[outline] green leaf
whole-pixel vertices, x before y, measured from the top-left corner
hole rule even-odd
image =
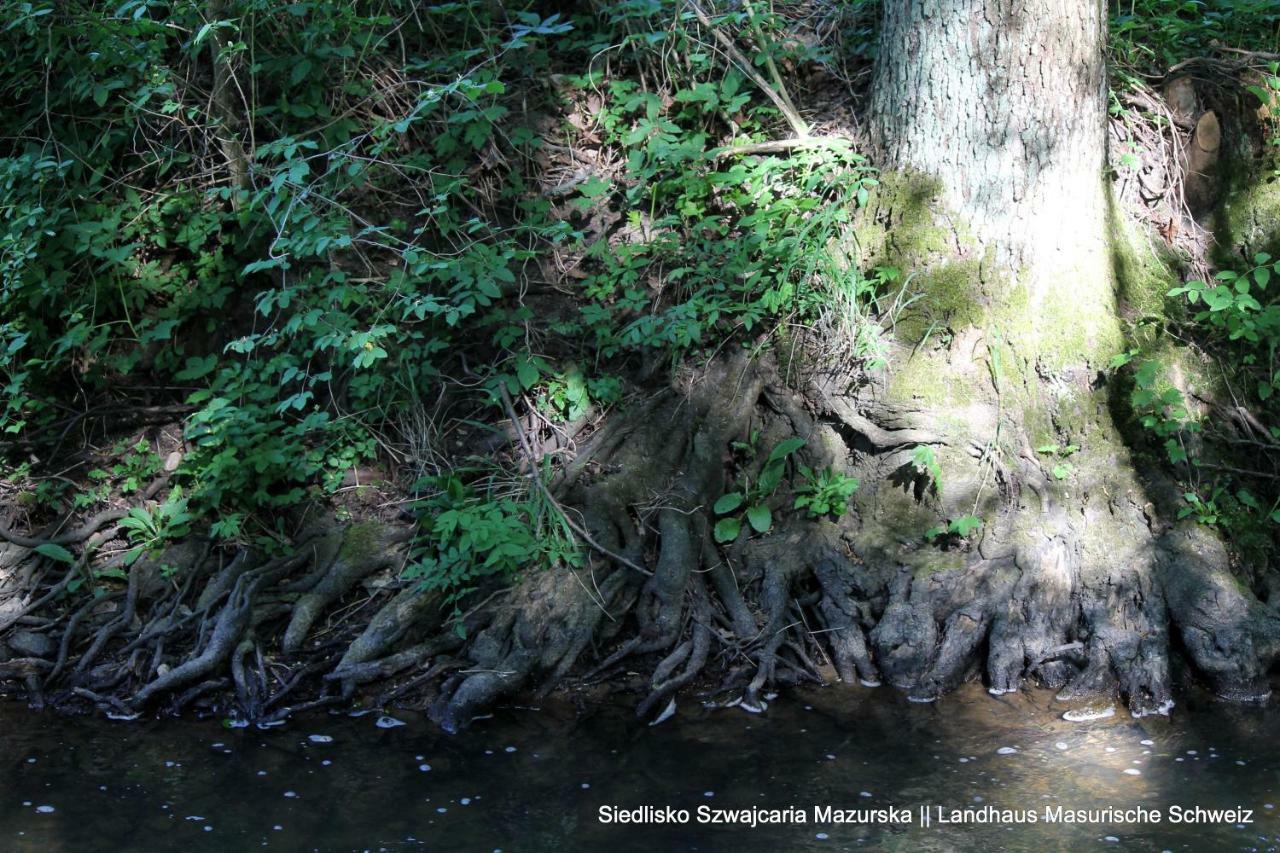
[[[524,361],[517,366],[517,377],[522,387],[527,390],[533,387],[537,382],[540,375],[536,366],[530,361]]]
[[[726,543],[735,540],[739,534],[741,529],[741,523],[739,519],[735,517],[723,518],[715,525],[714,532],[715,541],[721,543]]]
[[[70,564],[75,562],[75,558],[73,554],[65,548],[59,545],[51,543],[46,543],[35,547],[36,553],[59,562]]]
[[[767,495],[772,494],[781,481],[784,463],[781,461],[775,461],[766,465],[761,474],[757,482],[757,491],[762,494]]]
[[[732,492],[721,496],[715,503],[713,508],[715,513],[719,515],[734,511],[741,506],[745,498],[743,494],[739,492]]]
[[[746,513],[747,519],[753,529],[760,533],[765,533],[772,527],[772,515],[770,509],[765,505],[761,504],[750,507]]]
[[[982,526],[982,520],[973,515],[965,515],[957,518],[951,521],[949,527],[949,531],[957,534],[962,537],[967,537],[975,530]]]
[[[798,438],[792,438],[783,441],[773,448],[768,457],[767,462],[773,462],[783,459],[797,450],[804,446],[806,440]]]

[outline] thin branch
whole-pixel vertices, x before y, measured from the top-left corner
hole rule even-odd
[[[652,577],[652,572],[627,558],[610,550],[594,540],[585,529],[574,521],[555,498],[551,494],[539,475],[536,457],[522,429],[509,395],[504,387],[500,385],[498,389],[507,415],[516,431],[521,446],[530,464],[531,470],[530,478],[543,496],[562,517],[571,530],[579,536],[590,546],[605,556],[648,577]]]
[[[775,105],[787,120],[797,137],[808,137],[810,133],[808,125],[793,107],[789,104],[790,99],[779,93],[762,77],[755,71],[752,63],[727,36],[719,30],[695,0],[689,0],[689,5],[700,23],[708,29],[742,71]]]

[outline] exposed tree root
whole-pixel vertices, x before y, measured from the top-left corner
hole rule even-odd
[[[1135,714],[1168,712],[1174,693],[1169,656],[1181,653],[1221,696],[1251,700],[1267,695],[1269,670],[1280,652],[1280,616],[1237,579],[1222,543],[1206,528],[1161,522],[1159,484],[1138,484],[1121,443],[1100,431],[1075,461],[1080,474],[1070,489],[1047,476],[1033,453],[988,451],[999,417],[976,407],[961,427],[873,397],[859,399],[827,387],[802,394],[782,386],[768,366],[741,357],[716,361],[650,401],[621,428],[606,428],[559,480],[555,499],[594,540],[581,567],[527,573],[511,587],[486,586],[462,601],[464,632],[456,631],[442,597],[413,586],[382,586],[359,619],[336,619],[368,577],[397,566],[405,531],[371,525],[312,530],[288,556],[264,561],[245,549],[225,555],[194,539],[130,566],[127,583],[95,598],[69,589],[86,567],[59,565],[30,550],[47,540],[8,534],[0,565],[0,679],[60,708],[90,704],[116,716],[198,704],[266,723],[300,709],[349,701],[366,690],[379,702],[415,697],[447,731],[459,730],[504,696],[608,678],[637,691],[640,716],[662,720],[692,687],[712,704],[759,712],[780,685],[833,680],[869,686],[887,682],[920,701],[932,701],[968,679],[982,678],[996,695],[1032,682],[1058,689],[1064,702],[1126,701]],[[758,478],[770,448],[797,435],[806,441],[792,463],[861,477],[855,513],[813,519],[793,510],[795,468],[775,493],[761,496],[772,511],[772,529],[718,545],[712,537],[717,497]],[[973,508],[985,516],[981,536],[926,543],[923,527]],[[911,460],[922,445],[956,459],[940,492]],[[73,531],[81,544],[111,532],[108,514]],[[753,443],[754,453],[732,453],[733,442]],[[179,567],[171,580],[160,566]]]

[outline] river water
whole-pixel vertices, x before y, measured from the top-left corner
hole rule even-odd
[[[0,704],[0,851],[279,850],[603,851],[905,850],[1275,850],[1280,841],[1280,711],[1185,696],[1170,719],[1116,717],[1088,723],[1069,723],[1048,710],[1049,694],[1030,693],[994,698],[974,685],[931,705],[913,704],[889,689],[836,688],[783,695],[761,716],[735,709],[703,710],[690,701],[657,728],[638,723],[625,707],[607,707],[579,717],[560,706],[504,710],[460,736],[445,736],[412,713],[311,716],[271,730],[229,728],[214,720],[123,723],[31,713],[18,704]],[[699,823],[698,807],[733,810],[796,808],[808,821],[756,826]],[[1058,810],[1139,808],[1161,815],[1160,823],[1046,823]],[[687,824],[602,823],[601,807],[635,810],[645,806],[688,810]],[[1210,822],[1170,822],[1177,809],[1250,809],[1253,815],[1200,815]],[[849,824],[828,819],[822,810],[900,810]],[[969,810],[968,822],[940,824],[938,811]],[[989,809],[1036,814],[1037,823],[1015,823]]]

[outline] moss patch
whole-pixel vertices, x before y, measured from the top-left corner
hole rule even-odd
[[[377,556],[382,543],[383,524],[373,521],[364,521],[353,524],[347,529],[338,557],[348,563],[357,562],[365,562]]]
[[[1280,256],[1280,180],[1250,176],[1240,181],[1240,186],[1232,190],[1218,209],[1213,223],[1215,240],[1214,262],[1223,267],[1236,267],[1242,258],[1251,258],[1260,251]]]
[[[897,336],[905,343],[918,343],[934,332],[947,329],[957,329],[980,324],[984,315],[981,264],[976,258],[941,262],[915,276],[911,290],[914,300],[899,316],[895,325]]]

